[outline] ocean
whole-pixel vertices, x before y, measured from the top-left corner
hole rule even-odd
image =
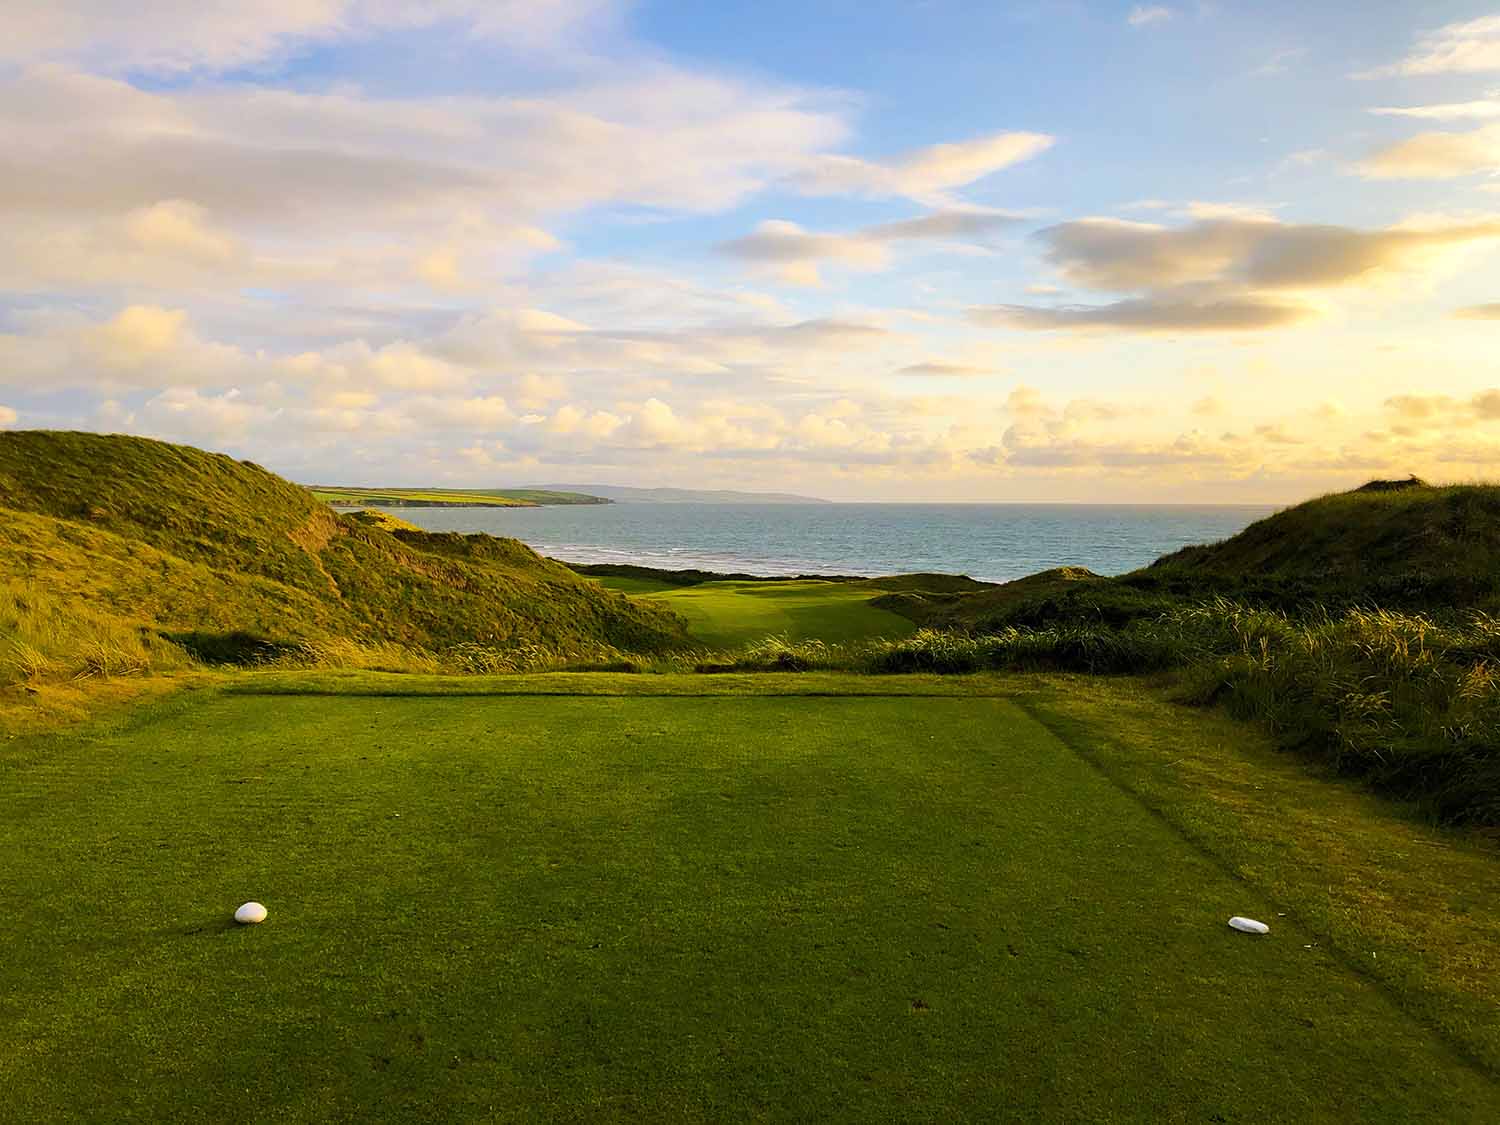
[[[426,530],[486,533],[518,538],[543,555],[576,563],[629,563],[665,569],[692,568],[763,575],[834,574],[876,576],[912,572],[962,573],[981,580],[1004,581],[1061,565],[1078,565],[1109,576],[1133,570],[1179,547],[1224,539],[1277,509],[1270,506],[991,504],[617,504],[523,508],[403,508],[393,513]]]

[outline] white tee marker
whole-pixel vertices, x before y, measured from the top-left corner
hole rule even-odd
[[[1269,926],[1262,922],[1242,916],[1234,916],[1229,919],[1228,925],[1238,931],[1252,934],[1263,935],[1269,933]]]
[[[243,904],[235,911],[234,920],[241,924],[257,924],[264,921],[267,916],[267,908],[258,902],[251,901]]]

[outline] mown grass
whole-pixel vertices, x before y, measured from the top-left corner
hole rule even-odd
[[[1176,698],[1202,705],[1214,704],[1265,727],[1283,748],[1313,758],[1390,796],[1418,802],[1425,813],[1441,821],[1500,827],[1500,622],[1482,612],[1443,625],[1418,615],[1353,610],[1308,621],[1219,600],[1114,628],[1102,623],[1062,623],[1035,628],[1010,626],[982,635],[926,628],[897,640],[838,644],[770,637],[729,654],[693,657],[702,670],[849,670],[885,674],[920,673],[961,674],[979,671],[1067,671],[1101,675],[1171,674]]]
[[[1477,1005],[1489,985],[1456,972],[1376,979],[1358,960],[1371,917],[1324,930],[1320,907],[1277,844],[1301,848],[1309,800],[1361,844],[1334,884],[1366,875],[1389,849],[1407,856],[1380,883],[1393,903],[1474,870],[1466,902],[1478,925],[1385,934],[1379,952],[1423,942],[1422,962],[1453,967],[1500,915],[1484,862],[1336,787],[1300,788],[1297,775],[1251,769],[1288,814],[1259,824],[1259,850],[1218,853],[1207,829],[1187,839],[1172,823],[1199,824],[1198,806],[1159,787],[1146,808],[1099,771],[1231,759],[1245,730],[1098,685],[1080,710],[1066,681],[945,679],[945,698],[847,696],[906,681],[828,676],[754,678],[758,697],[707,694],[730,678],[556,677],[444,680],[435,686],[487,697],[367,694],[416,688],[417,677],[271,678],[366,695],[254,695],[261,674],[237,680],[250,694],[206,694],[85,735],[2,742],[0,945],[0,1078],[16,1120],[258,1117],[283,1120],[957,1120],[1481,1121],[1500,1113],[1490,1021],[1430,1021],[1429,999],[1451,987]],[[227,914],[252,896],[271,908],[264,926],[237,930]],[[1237,911],[1271,919],[1269,939],[1236,936],[1223,921]],[[775,697],[770,688],[815,682],[821,696]],[[1182,747],[1137,738],[1166,729]],[[1241,810],[1221,805],[1225,839]],[[534,694],[610,690],[631,696]]]
[[[607,588],[624,592],[664,605],[683,618],[694,641],[709,648],[736,648],[775,634],[795,641],[814,640],[835,644],[878,637],[902,637],[915,631],[910,620],[870,603],[881,593],[863,583],[844,583],[814,580],[765,582],[718,581],[682,586],[647,579],[606,577],[597,580]]]

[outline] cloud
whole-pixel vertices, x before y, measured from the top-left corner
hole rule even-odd
[[[969,377],[993,373],[992,369],[973,365],[938,361],[925,361],[902,367],[894,373],[898,375],[933,377]]]
[[[1438,120],[1484,119],[1500,117],[1500,99],[1488,98],[1466,102],[1404,107],[1373,107],[1368,112],[1378,115]]]
[[[1422,133],[1377,151],[1357,166],[1363,177],[1375,179],[1442,179],[1487,172],[1500,172],[1500,124],[1484,126],[1468,132],[1434,132]]]
[[[1410,54],[1396,63],[1355,74],[1356,78],[1371,78],[1481,72],[1500,70],[1500,16],[1490,16],[1468,21],[1449,24],[1423,34]]]
[[[718,245],[719,253],[769,269],[785,283],[814,286],[821,282],[819,263],[836,262],[850,268],[866,270],[882,269],[888,262],[888,244],[909,241],[973,241],[982,239],[1019,221],[1017,217],[1003,213],[977,210],[944,210],[906,220],[883,223],[844,234],[810,232],[790,221],[772,220],[762,222],[753,233]]]
[[[752,234],[723,243],[718,248],[721,253],[749,263],[771,268],[776,275],[789,284],[816,285],[820,283],[818,262],[835,261],[853,268],[876,269],[885,265],[887,258],[885,249],[878,241],[855,235],[820,234],[808,231],[790,221],[768,220],[760,224]]]
[[[1265,77],[1277,76],[1286,73],[1291,67],[1292,63],[1308,54],[1308,48],[1302,47],[1294,47],[1280,50],[1273,53],[1267,61],[1251,71],[1252,76]]]
[[[1333,225],[1283,223],[1272,217],[1205,218],[1179,227],[1104,218],[1081,219],[1039,231],[1046,261],[1075,287],[1132,295],[1110,303],[1051,306],[1005,305],[969,309],[968,318],[981,324],[1035,331],[1071,329],[1134,332],[1238,332],[1286,327],[1316,316],[1320,310],[1302,295],[1312,291],[1355,285],[1389,275],[1421,273],[1439,268],[1445,256],[1500,237],[1500,220],[1401,226],[1370,231]]]
[[[1249,297],[1191,302],[1149,296],[1096,306],[1076,305],[1049,308],[1009,305],[972,308],[966,313],[973,322],[989,326],[1035,331],[1090,329],[1153,333],[1252,331],[1289,326],[1317,315],[1313,308],[1294,302]]]
[[[917,240],[976,240],[985,238],[1022,221],[1020,216],[1008,213],[969,208],[941,210],[911,219],[888,222],[868,227],[859,232],[860,237],[878,242]]]
[[[1160,5],[1135,5],[1127,16],[1127,23],[1133,27],[1141,27],[1170,20],[1174,14],[1171,9]]]
[[[18,413],[13,409],[6,406],[0,405],[0,427],[7,427],[12,426],[18,421]]]
[[[1005,409],[1014,415],[1037,415],[1049,413],[1051,408],[1047,406],[1039,389],[1021,384],[1011,391],[1006,400]]]
[[[1048,435],[1013,427],[1003,435],[1001,445],[1004,463],[1013,468],[1076,470],[1095,472],[1101,469],[1137,471],[1189,466],[1222,467],[1244,455],[1205,438],[1196,432],[1185,433],[1170,441],[1103,441],[1060,434]]]
[[[103,360],[113,365],[136,366],[176,350],[182,343],[186,335],[187,313],[182,310],[170,310],[153,306],[136,305],[125,308],[110,321],[91,331],[90,340]]]
[[[254,5],[235,0],[160,0],[123,7],[112,0],[51,0],[7,11],[6,34],[0,41],[0,58],[11,60],[68,59],[115,69],[175,72],[197,69],[222,70],[251,65],[307,45],[446,24],[494,43],[527,48],[567,42],[608,21],[618,6],[608,0],[440,0],[419,4],[396,3],[391,0],[259,0]]]
[[[941,201],[947,191],[973,183],[997,171],[1031,159],[1052,146],[1056,138],[1045,134],[1026,132],[1003,132],[962,142],[941,144],[913,151],[886,163],[839,155],[822,155],[809,159],[793,179],[793,184],[808,195],[858,195],[874,197],[906,197],[926,201]]]
[[[440,430],[455,430],[467,432],[486,431],[511,424],[517,417],[502,397],[493,395],[468,397],[439,397],[429,395],[404,399],[399,410],[406,417],[428,428]]]
[[[1305,439],[1289,434],[1281,424],[1262,424],[1256,426],[1253,431],[1255,437],[1261,442],[1273,445],[1299,445],[1305,443]]]
[[[729,207],[788,174],[847,133],[842,117],[820,104],[821,95],[650,64],[619,69],[604,65],[545,99],[496,96],[382,98],[356,92],[315,93],[241,85],[196,84],[152,90],[51,65],[0,77],[0,207],[11,219],[0,232],[0,278],[16,289],[107,284],[228,289],[355,285],[389,292],[393,276],[447,288],[493,279],[497,264],[556,245],[543,228],[551,217],[612,204],[701,213]]]
[[[1453,316],[1461,319],[1484,320],[1495,320],[1500,321],[1500,303],[1488,303],[1464,308],[1456,311]]]
[[[1225,405],[1222,400],[1215,396],[1205,396],[1196,400],[1192,405],[1192,413],[1199,416],[1206,417],[1221,415],[1225,410]]]
[[[1450,430],[1455,427],[1466,427],[1500,420],[1500,389],[1492,388],[1474,394],[1465,399],[1439,394],[1411,394],[1392,396],[1385,401],[1384,406],[1397,419],[1392,429],[1396,434],[1409,435],[1432,429]]]
[[[1267,288],[1318,288],[1356,283],[1372,273],[1421,267],[1432,252],[1500,237],[1500,219],[1420,228],[1397,227],[1370,230],[1322,224],[1292,224],[1269,220],[1205,220],[1174,228],[1112,219],[1082,219],[1040,231],[1046,259],[1075,285],[1103,290],[1158,288],[1208,282],[1228,282]]]

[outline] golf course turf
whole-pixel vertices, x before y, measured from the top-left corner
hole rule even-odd
[[[1500,1119],[1500,1096],[1483,1037],[1445,1029],[1303,919],[1303,904],[1270,897],[1277,867],[1262,856],[1260,881],[1204,846],[1213,824],[1188,833],[1136,793],[1164,783],[1087,749],[1101,701],[1074,711],[1017,678],[535,676],[496,681],[255,674],[145,709],[115,727],[1,742],[0,1080],[3,1120],[550,1120],[1483,1121]],[[233,908],[253,898],[270,908],[263,926],[234,927]],[[1268,938],[1234,934],[1224,924],[1233,913],[1270,921]],[[1288,774],[1285,801],[1304,800]],[[1365,801],[1330,785],[1331,800]]]
[[[916,630],[912,622],[893,612],[867,603],[884,592],[861,584],[813,580],[765,581],[716,581],[686,587],[634,578],[606,578],[597,580],[607,588],[663,604],[687,620],[691,637],[701,644],[732,649],[776,634],[794,642],[812,638],[831,643],[905,637]]]

